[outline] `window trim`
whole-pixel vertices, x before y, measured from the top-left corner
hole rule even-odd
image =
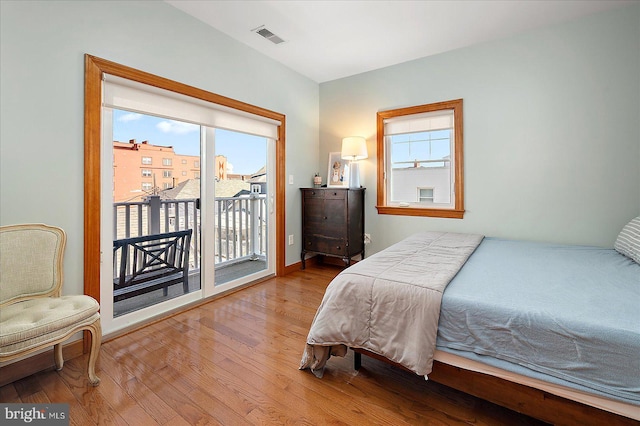
[[[101,142],[102,80],[105,73],[168,90],[249,113],[280,121],[276,143],[275,202],[277,212],[275,229],[276,241],[276,276],[282,276],[288,271],[285,262],[286,247],[284,235],[286,215],[285,190],[286,127],[286,115],[206,91],[94,56],[85,53],[84,130],[84,288],[86,294],[100,301],[100,266],[101,262],[100,243],[100,209],[95,207],[101,204]],[[84,349],[88,350],[90,341],[85,338]]]
[[[462,219],[464,214],[463,155],[463,99],[453,100],[378,112],[377,117],[377,206],[378,214],[451,218]],[[454,208],[437,208],[412,206],[406,207],[393,206],[387,205],[386,180],[386,162],[384,120],[396,117],[437,111],[442,110],[454,110],[454,173],[455,179],[454,188]]]

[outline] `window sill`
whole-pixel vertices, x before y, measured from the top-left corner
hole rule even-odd
[[[462,219],[464,214],[465,210],[447,209],[420,208],[416,207],[403,207],[381,206],[376,206],[379,214],[399,215],[408,216],[440,217],[445,218]]]

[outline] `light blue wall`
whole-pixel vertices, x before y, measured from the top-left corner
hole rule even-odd
[[[286,234],[300,235],[300,201],[298,187],[310,185],[313,172],[320,171],[326,180],[327,152],[339,150],[341,138],[350,134],[368,137],[370,157],[362,167],[367,188],[367,231],[373,235],[370,254],[420,229],[478,232],[495,236],[610,246],[623,223],[640,213],[640,4],[504,40],[423,59],[318,85],[163,2],[68,1],[16,2],[0,1],[0,224],[43,222],[61,226],[70,234],[65,263],[66,293],[82,293],[83,221],[83,55],[87,53],[285,114],[287,118],[286,175],[294,175],[294,185],[286,185]],[[375,209],[375,112],[380,110],[457,98],[465,98],[465,220],[379,216]],[[287,247],[286,265],[299,260],[299,240]]]
[[[61,226],[69,234],[65,262],[65,293],[83,293],[83,163],[84,53],[90,54],[222,95],[285,114],[287,120],[286,173],[294,175],[294,183],[306,182],[318,162],[319,85],[163,2],[153,1],[41,1],[15,2],[2,0],[1,4],[0,38],[1,46],[0,69],[0,224],[40,222]],[[296,185],[287,185],[286,234],[298,234],[301,225],[299,192]],[[299,261],[300,243],[287,247],[286,264]]]
[[[320,89],[320,167],[326,179],[326,159],[330,151],[339,151],[341,137],[355,135],[367,136],[370,156],[361,167],[366,191],[366,230],[373,238],[367,252],[373,253],[419,230],[440,230],[479,233],[498,237],[605,246],[612,246],[618,232],[627,221],[640,214],[640,3],[631,6],[506,39],[463,49],[321,84]],[[464,220],[378,215],[375,208],[376,192],[375,120],[377,111],[454,99],[464,98],[465,215]]]

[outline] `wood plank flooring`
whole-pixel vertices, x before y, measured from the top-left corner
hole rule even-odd
[[[351,351],[346,358],[332,358],[323,378],[319,380],[308,371],[299,371],[298,367],[308,329],[328,283],[341,269],[330,265],[310,266],[306,270],[275,278],[192,309],[104,343],[97,366],[97,373],[101,380],[99,387],[89,387],[86,375],[86,356],[67,361],[61,372],[51,370],[38,373],[0,388],[0,402],[47,403],[70,403],[70,425],[196,425],[215,424],[230,425],[281,424],[326,425],[406,425],[540,425],[540,422],[411,374],[365,356],[360,372],[353,371],[353,355]]]

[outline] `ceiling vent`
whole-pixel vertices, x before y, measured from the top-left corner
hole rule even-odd
[[[264,27],[264,25],[259,27],[252,30],[253,31],[275,44],[279,44],[284,42],[284,40],[269,30]]]

